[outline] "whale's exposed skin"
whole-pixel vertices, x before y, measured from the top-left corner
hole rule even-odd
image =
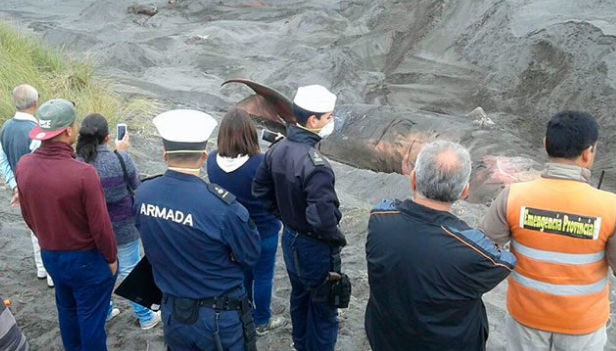
[[[529,180],[537,176],[542,165],[535,161],[535,155],[524,154],[522,150],[535,150],[532,146],[523,140],[505,132],[494,129],[488,130],[478,128],[470,120],[455,116],[388,106],[362,105],[339,105],[334,112],[335,129],[332,135],[320,142],[318,148],[331,159],[354,166],[379,172],[408,174],[413,170],[416,157],[424,144],[434,140],[448,140],[457,142],[469,149],[473,163],[470,194],[468,200],[472,202],[487,202],[495,198],[504,186],[511,183]],[[281,131],[285,131],[285,124],[294,124],[295,120],[291,111],[291,102],[281,94],[272,89],[251,81],[241,80],[227,81],[247,84],[257,93],[241,101],[237,107],[245,110],[266,126]]]

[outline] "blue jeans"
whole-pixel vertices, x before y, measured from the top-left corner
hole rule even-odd
[[[125,278],[133,269],[137,265],[141,258],[139,249],[140,247],[140,242],[139,239],[123,245],[118,245],[118,273],[121,278]],[[153,311],[133,302],[131,302],[134,312],[141,324],[146,323],[151,321],[153,317]],[[113,303],[111,301],[109,308],[109,314],[113,307]]]
[[[254,303],[253,318],[256,326],[268,324],[271,316],[271,306],[274,271],[278,241],[278,232],[272,236],[261,239],[261,254],[259,259],[252,269],[244,271],[245,279],[244,283],[247,290],[249,299]]]
[[[112,275],[109,266],[100,252],[95,250],[85,251],[52,251],[42,250],[41,254],[44,266],[53,279],[55,286],[55,294],[61,335],[65,351],[107,351],[106,342],[106,335],[104,327],[109,303],[117,275]]]
[[[173,317],[173,298],[164,295],[161,307],[163,325],[164,337],[166,343],[169,351],[217,351],[218,349],[216,344],[219,340],[224,351],[244,351],[244,340],[243,327],[240,318],[240,311],[235,310],[218,312],[210,308],[202,307],[199,310],[197,320],[194,324],[184,324]],[[228,295],[232,297],[240,297],[244,295],[244,290],[242,289]]]
[[[292,335],[295,349],[301,351],[334,351],[337,338],[338,326],[337,309],[329,305],[327,292],[317,288],[322,286],[333,266],[333,256],[341,250],[327,244],[298,234],[285,228],[282,241],[284,257],[292,289],[290,298],[291,316],[293,328]]]

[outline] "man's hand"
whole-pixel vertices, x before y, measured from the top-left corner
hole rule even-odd
[[[328,275],[329,276],[325,279],[328,281],[338,281],[342,279],[342,277],[340,273],[334,272],[329,272]]]
[[[128,130],[122,140],[118,141],[119,140],[115,140],[115,143],[117,151],[127,152],[130,146],[130,143]]]
[[[20,206],[18,188],[15,188],[14,190],[14,194],[11,199],[10,204],[11,207],[15,208]]]
[[[115,276],[116,273],[118,268],[118,262],[117,259],[114,263],[108,264],[112,274],[113,275]]]

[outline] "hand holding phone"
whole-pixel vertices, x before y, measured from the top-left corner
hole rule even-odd
[[[116,139],[117,141],[121,141],[124,137],[126,134],[127,129],[127,125],[124,123],[119,123],[117,126],[117,135]]]
[[[129,148],[130,147],[129,136],[127,132],[127,125],[123,123],[121,123],[117,125],[117,136],[115,142],[117,151],[121,151],[126,152]]]

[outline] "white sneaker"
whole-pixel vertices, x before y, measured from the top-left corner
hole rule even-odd
[[[111,311],[111,313],[108,313],[106,320],[107,323],[109,321],[120,314],[120,310],[117,308],[113,308]]]
[[[153,313],[153,317],[152,318],[149,322],[143,323],[140,322],[141,329],[144,330],[148,330],[153,328],[160,323],[162,319],[161,316],[161,311],[158,311]]]
[[[47,275],[46,280],[47,280],[47,284],[49,288],[54,288],[54,283],[52,277],[49,275]]]
[[[42,269],[43,270],[37,270],[37,278],[42,280],[43,279],[44,279],[48,277],[46,270]]]
[[[287,320],[283,317],[279,316],[281,317],[275,317],[271,318],[269,323],[265,325],[256,326],[256,333],[258,336],[262,336],[266,335],[269,331],[278,328],[283,327],[287,324]]]

